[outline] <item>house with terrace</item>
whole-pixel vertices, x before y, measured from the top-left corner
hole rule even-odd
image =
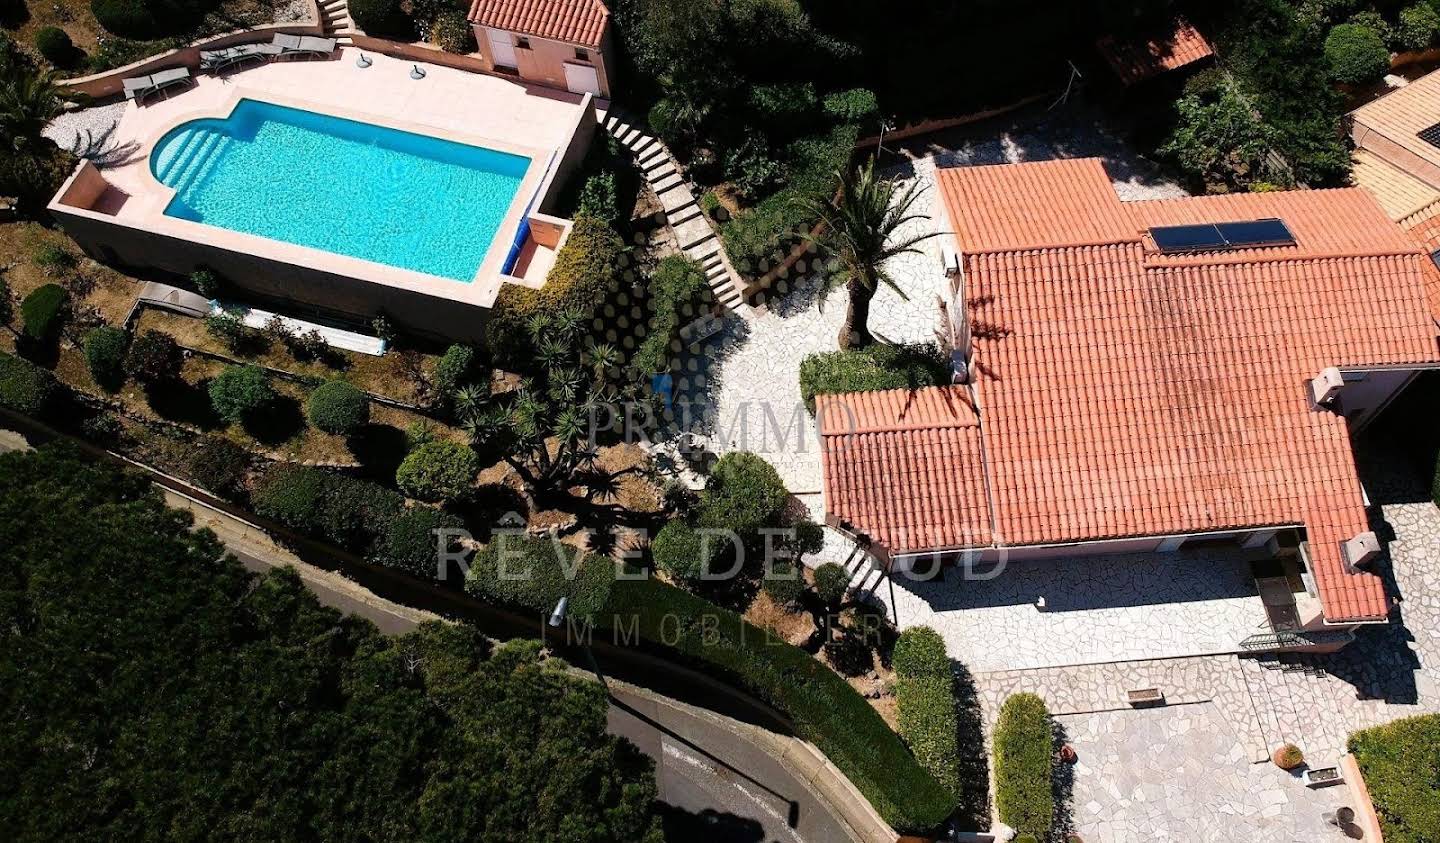
[[[479,52],[489,70],[576,93],[589,93],[608,100],[612,88],[611,73],[616,66],[614,36],[609,9],[599,0],[473,0],[468,17],[474,29]]]
[[[1266,623],[1228,644],[1231,650],[1338,649],[1360,624],[1386,623],[1391,604],[1378,563],[1384,548],[1370,520],[1351,439],[1422,371],[1440,367],[1433,303],[1439,286],[1426,253],[1361,189],[1319,190],[1121,202],[1098,158],[943,169],[936,177],[954,248],[946,251],[957,382],[942,387],[823,396],[817,402],[828,523],[856,537],[892,574],[940,564],[987,565],[1043,560],[1082,566],[1103,554],[1152,554],[1222,548],[1247,560]]]

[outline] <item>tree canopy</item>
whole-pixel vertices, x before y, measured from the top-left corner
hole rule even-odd
[[[12,840],[659,840],[652,766],[633,746],[605,734],[605,702],[601,689],[538,660],[538,644],[518,642],[491,652],[485,640],[468,627],[431,623],[406,636],[385,639],[369,624],[321,607],[290,569],[260,577],[247,573],[209,531],[191,532],[189,515],[167,509],[150,484],[62,447],[0,457],[0,759],[0,824]]]

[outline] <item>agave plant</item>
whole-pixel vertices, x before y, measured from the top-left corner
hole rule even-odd
[[[847,315],[839,336],[840,349],[864,347],[875,342],[868,326],[870,307],[874,296],[882,286],[892,289],[904,299],[909,299],[887,270],[886,263],[898,255],[917,252],[920,243],[939,234],[933,231],[897,237],[897,233],[909,223],[929,217],[911,210],[923,191],[917,182],[901,191],[898,182],[876,175],[873,158],[851,172],[837,171],[835,177],[838,187],[834,201],[807,200],[806,209],[818,222],[816,233],[806,235],[831,258],[833,269],[826,275],[821,292],[821,303],[837,288],[844,285],[848,295]]]

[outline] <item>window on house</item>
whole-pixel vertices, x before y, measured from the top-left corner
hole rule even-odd
[[[521,49],[530,49],[531,47],[528,37],[521,36],[517,36],[515,43],[516,48]]]
[[[581,48],[576,48],[574,51],[574,56],[577,61],[589,61],[589,55],[588,50]]]

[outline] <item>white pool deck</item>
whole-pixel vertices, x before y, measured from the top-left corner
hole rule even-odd
[[[243,67],[220,76],[198,75],[190,88],[173,88],[168,97],[150,97],[145,105],[127,104],[109,145],[124,153],[97,164],[112,188],[91,207],[118,222],[248,253],[264,253],[287,261],[488,306],[499,286],[499,273],[513,233],[527,205],[544,178],[552,156],[567,147],[580,115],[584,97],[503,78],[424,64],[425,78],[411,79],[412,62],[367,52],[371,66],[357,67],[360,50],[346,47],[327,59],[275,61]],[[510,210],[472,284],[460,284],[405,270],[163,216],[173,192],[151,175],[149,153],[166,132],[192,119],[225,116],[243,98],[257,99],[529,156],[532,160]],[[316,189],[344,190],[347,179],[365,176],[336,172],[333,181]],[[547,264],[547,256],[523,255],[519,275],[531,263]],[[424,212],[425,196],[414,196],[415,210]]]

